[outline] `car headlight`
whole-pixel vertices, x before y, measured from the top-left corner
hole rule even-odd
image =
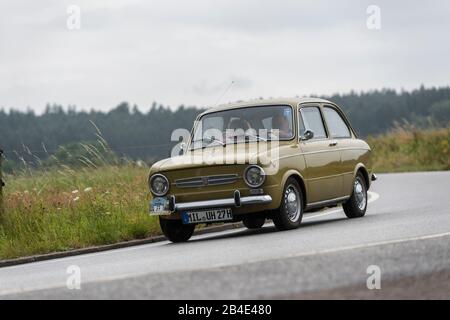
[[[247,167],[244,173],[244,179],[248,186],[255,188],[260,187],[264,182],[266,177],[264,171],[261,167],[254,165],[251,166]]]
[[[155,174],[150,177],[149,182],[150,189],[152,193],[156,196],[162,196],[166,195],[169,189],[169,184],[168,180],[164,175],[160,174]]]

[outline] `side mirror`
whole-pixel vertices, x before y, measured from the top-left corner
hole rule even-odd
[[[309,130],[306,130],[302,137],[301,136],[301,140],[305,140],[304,141],[312,139],[314,136],[314,135],[313,131]]]

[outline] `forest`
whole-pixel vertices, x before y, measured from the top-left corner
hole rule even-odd
[[[168,156],[175,142],[170,141],[172,131],[177,128],[190,129],[194,120],[204,108],[191,106],[187,107],[182,105],[175,109],[155,102],[146,112],[142,112],[136,105],[132,106],[125,101],[107,112],[97,111],[77,111],[75,107],[65,107],[56,104],[48,105],[42,114],[37,114],[31,110],[23,111],[0,109],[0,146],[5,152],[4,170],[8,172],[24,163],[42,163],[51,165],[53,159],[64,160],[65,151],[70,150],[74,153],[83,153],[79,146],[80,142],[95,143],[99,134],[105,139],[116,157],[144,161],[148,163]],[[322,97],[338,104],[345,112],[359,135],[363,137],[375,136],[389,132],[393,128],[406,125],[421,129],[448,127],[450,120],[450,87],[428,88],[422,87],[411,91],[386,89],[367,92],[353,92]]]

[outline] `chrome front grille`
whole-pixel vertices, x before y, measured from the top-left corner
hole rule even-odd
[[[238,174],[226,174],[224,175],[218,175],[199,177],[187,178],[175,180],[175,184],[177,187],[184,188],[202,187],[212,185],[217,185],[230,184],[236,182],[238,178]]]

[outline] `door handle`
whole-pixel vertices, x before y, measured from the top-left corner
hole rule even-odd
[[[331,142],[330,142],[329,146],[332,147],[337,146],[338,142],[337,141],[333,141]]]

